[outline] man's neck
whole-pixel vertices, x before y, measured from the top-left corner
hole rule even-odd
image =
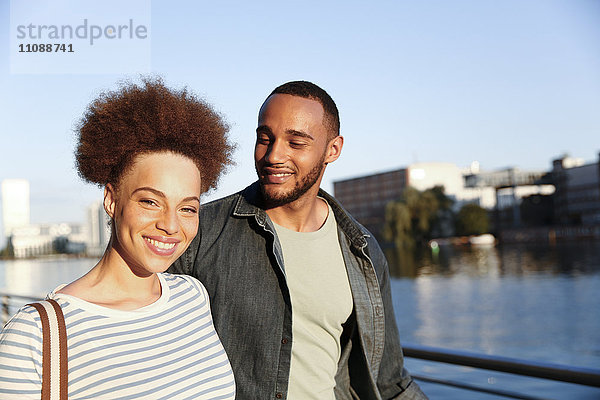
[[[303,196],[295,201],[287,204],[265,210],[267,214],[273,222],[288,229],[298,232],[313,232],[318,230],[326,221],[328,214],[328,207],[326,202],[322,199],[317,197],[317,192],[313,194],[306,193],[307,196]]]

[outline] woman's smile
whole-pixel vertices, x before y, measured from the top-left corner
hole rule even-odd
[[[175,253],[178,244],[180,240],[172,238],[160,238],[147,236],[143,236],[144,239],[149,249],[159,256],[169,256]]]

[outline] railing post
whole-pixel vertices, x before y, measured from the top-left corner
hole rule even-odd
[[[2,301],[1,322],[3,326],[6,322],[7,322],[10,317],[9,311],[10,297],[11,296],[5,295],[3,296],[2,297]]]

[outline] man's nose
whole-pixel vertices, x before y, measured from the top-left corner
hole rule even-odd
[[[269,164],[273,164],[284,163],[286,154],[286,149],[284,143],[279,140],[275,140],[268,146],[267,151],[265,155],[265,159]]]

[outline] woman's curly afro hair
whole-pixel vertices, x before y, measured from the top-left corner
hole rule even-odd
[[[103,93],[90,104],[76,129],[78,144],[75,152],[77,168],[80,176],[85,180],[103,186],[109,183],[117,186],[121,177],[131,165],[135,157],[141,154],[168,151],[186,156],[195,162],[201,173],[202,193],[214,188],[224,168],[232,163],[231,159],[234,146],[229,143],[227,136],[229,127],[220,115],[208,104],[185,89],[178,91],[166,87],[161,79],[151,79],[147,78],[142,80],[142,85],[128,83],[122,84],[119,90]]]

